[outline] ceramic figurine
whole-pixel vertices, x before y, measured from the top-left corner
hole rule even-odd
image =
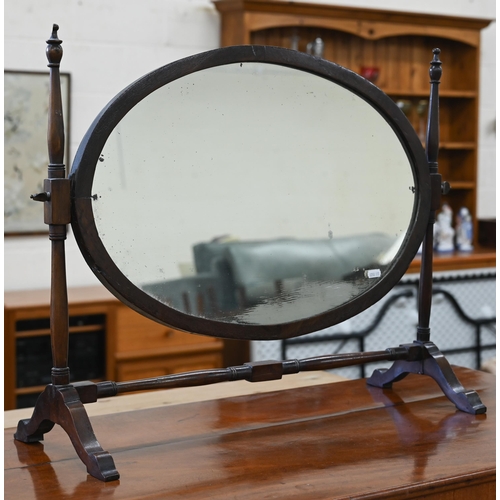
[[[290,48],[293,50],[299,50],[299,44],[300,36],[299,36],[295,33],[291,36],[290,41]]]
[[[360,71],[360,75],[366,79],[373,83],[375,83],[378,78],[380,71],[378,67],[372,66],[363,66]]]
[[[462,207],[459,211],[456,220],[456,247],[458,251],[463,252],[469,252],[473,250],[472,241],[473,230],[472,225],[472,219],[471,215],[469,211],[466,207]]]
[[[409,117],[412,108],[412,104],[410,100],[403,99],[396,101],[396,104],[407,117]]]
[[[449,205],[443,204],[441,212],[437,215],[437,221],[435,225],[435,233],[436,251],[440,253],[454,252],[454,236],[455,232],[452,226],[453,213]]]
[[[319,37],[317,37],[314,41],[307,44],[306,49],[308,54],[318,57],[323,57],[324,53],[324,41]]]

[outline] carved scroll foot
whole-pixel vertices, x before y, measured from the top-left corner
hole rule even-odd
[[[475,391],[466,391],[457,378],[450,365],[444,356],[432,342],[417,342],[407,347],[413,349],[417,345],[421,347],[419,359],[401,360],[395,361],[391,368],[375,370],[371,377],[367,379],[367,383],[372,386],[384,388],[390,388],[392,383],[400,380],[410,373],[428,375],[436,381],[444,393],[455,405],[460,410],[472,414],[481,414],[486,412],[486,408]]]
[[[57,386],[49,385],[38,399],[31,419],[21,420],[18,424],[17,431],[14,435],[14,439],[27,443],[37,442],[43,439],[43,435],[51,430],[58,423],[66,432],[70,438],[77,453],[82,461],[86,466],[89,474],[102,481],[112,481],[119,478],[112,456],[108,452],[103,450],[96,438],[84,406],[76,389],[72,386]]]

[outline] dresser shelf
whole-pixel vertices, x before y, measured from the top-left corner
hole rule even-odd
[[[321,36],[324,43],[324,58],[360,73],[362,67],[376,67],[380,71],[375,84],[395,100],[408,100],[412,106],[406,115],[423,141],[425,137],[426,114],[417,111],[417,105],[429,97],[428,71],[433,48],[440,47],[443,70],[440,87],[440,145],[439,168],[444,181],[450,182],[452,189],[443,199],[455,213],[462,207],[468,207],[474,222],[474,246],[477,250],[467,257],[455,254],[447,258],[445,267],[455,264],[457,269],[476,264],[480,267],[494,265],[494,250],[480,250],[478,245],[477,196],[477,170],[480,31],[490,24],[491,20],[401,12],[274,0],[213,0],[221,16],[221,46],[248,44],[271,45],[291,48],[293,36],[300,51],[306,51],[306,44]]]

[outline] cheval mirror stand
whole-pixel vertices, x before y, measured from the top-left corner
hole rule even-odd
[[[57,423],[65,430],[89,474],[105,482],[120,478],[111,455],[99,445],[83,404],[129,392],[201,385],[238,380],[256,382],[279,379],[286,374],[376,362],[394,362],[389,369],[377,369],[367,380],[368,385],[387,389],[410,373],[431,376],[459,410],[473,414],[487,412],[476,391],[465,391],[444,356],[430,339],[430,319],[432,292],[433,226],[443,192],[450,188],[438,172],[440,49],[434,49],[430,69],[430,96],[425,150],[408,120],[394,102],[371,82],[344,68],[320,58],[284,48],[251,45],[222,48],[179,60],[145,75],[118,94],[96,118],[80,145],[68,178],[63,164],[64,134],[59,71],[62,49],[55,24],[46,49],[51,73],[48,136],[49,166],[43,192],[31,197],[44,203],[44,217],[52,247],[51,306],[52,383],[40,395],[31,418],[19,422],[14,438],[25,443],[39,442]],[[84,258],[101,282],[121,301],[147,317],[180,330],[229,339],[280,340],[318,331],[351,318],[384,297],[401,278],[420,247],[422,251],[416,341],[381,351],[329,355],[297,360],[254,362],[223,369],[209,369],[127,382],[70,382],[67,284],[65,266],[65,238],[70,223]],[[195,257],[189,273],[178,272],[193,251]]]

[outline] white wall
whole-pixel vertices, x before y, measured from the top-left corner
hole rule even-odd
[[[39,71],[46,71],[45,40],[49,38],[53,22],[60,25],[59,37],[63,40],[64,55],[61,70],[72,74],[71,124],[71,157],[94,117],[110,99],[124,87],[148,71],[177,59],[218,46],[220,25],[218,14],[209,0],[143,0],[139,2],[122,0],[5,0],[4,63],[5,69]],[[486,218],[495,216],[495,104],[495,23],[483,31],[481,74],[479,184],[478,216]],[[47,237],[10,237],[5,239],[4,270],[4,285],[6,290],[41,288],[49,287],[50,246]],[[398,0],[379,0],[375,3],[369,0],[338,0],[321,2],[333,4],[485,18],[495,18],[495,0],[422,0],[417,3]],[[69,287],[98,283],[80,255],[71,233],[68,238],[67,250]]]

